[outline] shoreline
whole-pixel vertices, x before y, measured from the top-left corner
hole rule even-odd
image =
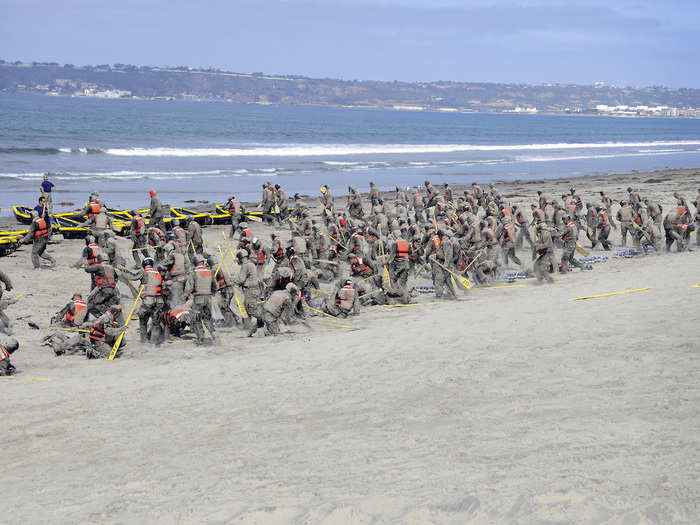
[[[637,184],[659,184],[665,182],[674,182],[676,178],[691,177],[700,177],[700,167],[695,168],[671,168],[648,171],[634,170],[628,173],[613,173],[609,174],[597,173],[565,177],[509,180],[495,179],[493,182],[502,194],[511,194],[519,198],[527,195],[527,189],[520,186],[531,187],[535,185],[557,185],[598,183],[602,186],[619,182],[622,180],[633,181]],[[218,204],[224,204],[230,194],[237,192],[226,191],[221,193],[221,200],[202,203],[195,198],[196,203],[186,203],[184,198],[178,199],[169,199],[168,205],[185,207],[201,212],[211,211]],[[11,207],[3,207],[0,211],[0,228],[20,224],[14,218]],[[83,202],[75,198],[74,207],[57,205],[63,198],[57,197],[54,203],[54,211],[59,214],[82,208]],[[449,184],[458,195],[471,188],[470,184]],[[347,187],[337,188],[330,185],[335,196],[342,198],[347,196]],[[148,207],[148,200],[144,198],[143,202],[136,202],[131,206],[126,206],[120,209],[127,209]],[[312,204],[316,201],[319,195],[311,195],[307,193],[300,194],[303,200]],[[295,191],[291,185],[282,185],[289,199],[292,199]],[[393,199],[394,192],[390,190],[380,190],[380,195],[384,198]],[[248,208],[254,208],[259,201],[246,200],[241,203]],[[158,191],[165,205],[171,193]],[[85,188],[84,201],[94,188],[95,184]],[[369,193],[356,184],[357,191],[365,198]],[[57,195],[66,194],[77,195],[77,191],[66,192],[58,190]],[[186,191],[176,193],[182,197],[192,197]],[[442,185],[442,181],[433,178],[432,182],[435,186]],[[142,195],[147,195],[148,184],[143,184]],[[473,177],[476,182],[485,183],[478,177]],[[422,182],[410,187],[423,187]],[[110,205],[107,197],[103,197],[106,204]],[[15,204],[29,206],[28,202]],[[569,188],[562,188],[567,192]],[[40,195],[36,192],[36,199]]]

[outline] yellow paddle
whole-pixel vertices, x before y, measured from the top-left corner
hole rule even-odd
[[[113,346],[112,350],[109,356],[109,360],[114,360],[115,357],[121,343],[126,332],[128,325],[135,310],[137,304],[140,298],[144,288],[144,285],[142,285],[137,296],[125,323],[124,328]]]

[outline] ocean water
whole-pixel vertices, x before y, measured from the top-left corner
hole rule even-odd
[[[90,192],[97,189],[106,202],[122,207],[147,206],[149,189],[156,189],[167,204],[183,204],[186,200],[224,202],[233,193],[243,200],[257,200],[264,181],[282,184],[290,196],[295,192],[317,195],[320,184],[329,183],[336,194],[346,193],[348,184],[366,192],[370,180],[382,189],[420,184],[427,178],[436,183],[464,183],[566,176],[700,166],[700,119],[632,118],[536,115],[431,113],[300,107],[253,106],[210,103],[86,99],[13,94],[0,94],[0,206],[4,215],[12,204],[35,204],[43,172],[50,172],[57,187],[54,201],[83,203]]]

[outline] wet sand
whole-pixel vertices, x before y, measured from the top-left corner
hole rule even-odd
[[[56,271],[32,271],[29,246],[0,261],[23,300],[7,309],[13,325],[22,346],[12,359],[21,374],[0,380],[3,402],[4,481],[1,515],[16,522],[358,523],[570,522],[599,523],[694,523],[700,513],[700,376],[697,308],[700,282],[698,252],[632,258],[611,257],[592,271],[566,274],[550,285],[536,286],[532,280],[517,281],[518,287],[470,290],[458,301],[394,308],[366,307],[360,316],[337,322],[353,328],[332,328],[318,321],[287,327],[281,337],[247,339],[239,330],[221,334],[219,347],[196,347],[187,341],[155,347],[138,345],[137,323],[132,323],[124,356],[116,361],[90,361],[77,356],[54,357],[52,350],[39,345],[50,318],[76,289],[87,293],[88,275],[67,265],[78,258],[83,241],[63,241],[49,249],[59,262]],[[599,202],[599,189],[622,199],[629,184],[671,209],[676,189],[693,201],[700,186],[700,169],[497,184],[498,189],[513,202],[531,203],[538,188],[555,197],[574,185],[585,200]],[[570,298],[648,287],[645,291],[582,301]],[[210,248],[223,241],[221,227],[208,227],[204,236]],[[270,229],[253,222],[254,233],[268,242]],[[420,295],[419,303],[433,302],[432,295]],[[619,231],[612,232],[613,244],[619,244]],[[124,288],[124,308],[132,305]],[[529,252],[518,253],[530,265]],[[30,319],[43,329],[28,328]]]

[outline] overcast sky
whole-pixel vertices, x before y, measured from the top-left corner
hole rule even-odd
[[[524,83],[561,82],[585,84],[601,81],[616,85],[645,86],[700,87],[700,0],[583,0],[577,1],[483,0],[115,0],[0,0],[0,59],[85,64],[185,65],[220,68],[240,72],[259,72],[353,79],[424,81],[443,80]]]

